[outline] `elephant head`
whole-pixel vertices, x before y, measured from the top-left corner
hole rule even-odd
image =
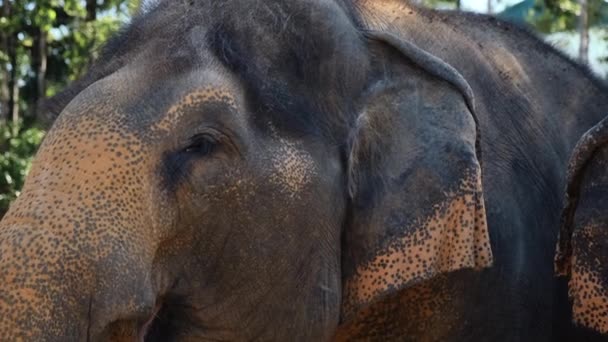
[[[569,292],[572,302],[572,310],[574,321],[580,325],[608,335],[608,171],[608,119],[604,119],[586,133],[579,141],[571,157],[568,169],[568,180],[566,192],[566,202],[562,214],[561,226],[556,257],[556,271],[560,275],[569,277]]]
[[[332,338],[340,324],[352,322],[369,305],[440,274],[460,269],[487,267],[491,262],[481,177],[481,158],[473,95],[466,81],[449,65],[396,35],[367,29],[355,5],[334,1],[165,1],[150,9],[109,44],[89,73],[46,107],[59,114],[40,149],[22,193],[0,224],[0,335],[10,339],[57,340],[141,339],[316,340]]]

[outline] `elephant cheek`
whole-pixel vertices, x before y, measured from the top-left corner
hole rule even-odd
[[[272,173],[269,181],[279,188],[281,192],[285,193],[291,198],[299,197],[302,192],[309,186],[317,173],[314,162],[311,156],[297,145],[283,138],[275,136],[278,141],[278,146],[270,160],[270,164],[272,169]]]

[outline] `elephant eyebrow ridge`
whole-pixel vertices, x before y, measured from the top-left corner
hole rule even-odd
[[[174,129],[181,124],[183,120],[192,117],[198,121],[201,116],[195,114],[202,113],[207,114],[204,119],[210,119],[210,115],[220,115],[226,112],[236,112],[236,100],[228,90],[220,88],[210,87],[206,87],[191,92],[184,96],[175,104],[169,108],[165,114],[151,128],[152,131],[157,131],[168,132]],[[188,114],[194,114],[189,116]]]

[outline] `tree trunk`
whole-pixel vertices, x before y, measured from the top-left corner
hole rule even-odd
[[[588,63],[588,57],[589,35],[589,29],[588,6],[588,0],[579,0],[580,6],[581,6],[578,27],[580,37],[579,54],[579,61],[586,64]]]
[[[11,109],[12,115],[12,121],[15,125],[15,129],[17,129],[17,124],[20,118],[19,105],[19,101],[20,89],[17,81],[13,81],[12,92],[12,111]],[[14,136],[18,132],[13,132]]]
[[[90,22],[96,20],[97,4],[97,0],[86,0],[86,12],[87,10],[86,22]],[[96,26],[92,25],[93,32],[92,33],[92,37],[95,37],[89,43],[89,49],[93,49],[95,45],[95,40],[97,36],[96,31]],[[93,62],[91,58],[88,62],[88,63],[89,68],[92,62]]]
[[[456,10],[459,11],[461,10],[461,0],[456,0]]]
[[[32,55],[33,57],[33,64],[35,75],[36,87],[33,102],[35,104],[45,97],[46,89],[47,58],[47,37],[48,33],[39,28],[36,31],[35,44]],[[32,112],[35,118],[39,117],[41,113],[36,113],[36,106],[33,106]]]
[[[97,0],[86,0],[86,9],[87,13],[86,20],[88,21],[92,21],[96,20]]]
[[[487,13],[489,14],[493,14],[493,4],[492,0],[487,0]]]
[[[17,60],[17,38],[15,34],[11,33],[8,40],[8,47],[7,51],[11,68],[9,74],[8,84],[9,88],[9,102],[8,100],[9,116],[13,122],[17,122],[19,119],[19,96],[18,73],[19,66]]]
[[[9,81],[10,77],[9,71],[6,67],[6,63],[2,63],[0,66],[0,123],[8,121],[11,115],[10,99]],[[12,32],[0,31],[0,51],[4,52],[8,54],[9,48],[9,41],[11,33]],[[5,18],[10,18],[11,10],[11,1],[3,0],[0,15]]]

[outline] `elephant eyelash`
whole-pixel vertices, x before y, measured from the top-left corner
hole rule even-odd
[[[183,151],[190,154],[196,154],[200,156],[206,156],[212,154],[215,150],[218,144],[218,140],[213,136],[207,133],[199,134],[192,137],[189,144]]]

